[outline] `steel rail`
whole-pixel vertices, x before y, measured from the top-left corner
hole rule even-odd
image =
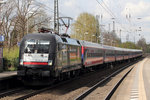
[[[105,100],[110,100],[110,99],[119,86],[121,83],[125,78],[131,71],[134,67],[133,67],[128,71],[127,71],[125,75],[122,77],[120,81],[116,83],[116,84],[113,88],[108,94],[105,98]]]
[[[72,80],[69,80],[62,82],[55,85],[53,85],[49,87],[48,87],[38,90],[35,91],[27,94],[23,96],[17,98],[14,100],[22,100],[27,99],[31,97],[41,93],[48,90],[55,88],[58,86],[62,85],[71,81]]]
[[[2,98],[6,96],[14,94],[19,92],[23,90],[24,89],[26,88],[16,88],[18,89],[14,89],[10,90],[0,93],[0,98]]]
[[[61,85],[65,84],[74,80],[80,78],[78,75],[77,77],[69,79],[70,80],[66,80],[59,83],[54,84],[56,85],[52,84],[52,86],[47,87],[36,91],[32,92],[21,97],[14,99],[17,100],[22,100],[27,99],[31,97],[41,93],[48,90],[53,89]],[[91,71],[91,73],[92,73],[92,72]]]
[[[83,99],[91,93],[98,87],[109,80],[109,79],[122,71],[128,67],[136,63],[140,60],[142,59],[140,59],[127,65],[120,69],[119,69],[110,75],[105,78],[101,80],[90,88],[83,93],[81,94],[76,98],[73,100],[82,100]],[[112,93],[109,94],[111,95],[108,94],[109,97],[111,97],[113,93],[114,90],[115,92],[115,88],[112,92]],[[106,99],[107,100],[110,100],[108,99],[107,98],[106,96]],[[120,83],[121,83],[121,82],[120,81]],[[119,87],[119,84],[118,85]],[[117,87],[116,86],[116,88],[117,88]]]

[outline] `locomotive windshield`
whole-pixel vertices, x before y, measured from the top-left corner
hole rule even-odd
[[[38,40],[30,39],[32,40],[27,40],[26,42],[25,51],[23,52],[28,53],[49,53],[50,41],[42,40]]]

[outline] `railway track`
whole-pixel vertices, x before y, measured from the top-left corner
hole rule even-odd
[[[117,82],[113,89],[109,92],[105,99],[106,100],[110,100],[110,99],[119,86],[121,83],[125,78],[131,71],[133,68],[133,66],[121,79],[118,83]]]
[[[51,86],[40,89],[37,90],[33,89],[20,88],[16,89],[8,90],[4,92],[0,93],[0,100],[6,100],[10,99],[11,100],[11,99],[16,100],[22,100],[27,99],[38,94],[42,93],[42,92],[56,88],[57,86],[61,86],[62,85],[70,82],[71,81],[77,79],[75,78],[79,78],[79,75],[78,77],[72,78],[68,80],[63,81],[59,83],[56,83],[54,86],[54,84]],[[17,96],[13,96],[14,94],[19,95]],[[14,98],[11,98],[12,97]]]
[[[66,80],[59,83],[54,84],[56,85],[53,84],[52,86],[48,87],[38,90],[34,91],[20,97],[14,99],[17,100],[22,100],[27,99],[31,97],[44,92],[45,91],[51,90],[57,88],[57,87],[68,83],[76,79],[79,79],[81,77],[79,76],[77,76],[77,77],[69,79],[70,80]],[[89,74],[95,73],[93,72],[95,71],[90,71],[92,72],[86,73],[87,76]],[[83,75],[80,76],[84,76],[85,74],[83,74]]]
[[[22,96],[17,98],[14,99],[16,100],[23,100],[31,97],[38,94],[50,89],[54,88],[55,87],[57,86],[50,86],[52,87],[47,87],[39,90],[33,91]]]
[[[13,89],[1,92],[0,95],[0,99],[9,95],[10,95],[14,94],[23,90],[25,88],[16,88],[18,89]]]
[[[31,90],[33,89],[29,90],[31,89],[23,90],[25,89],[21,90],[22,89],[18,90],[20,92],[19,96],[16,96],[19,94],[15,94],[17,95],[15,96],[14,95],[12,99],[10,95],[13,95],[14,94],[18,92],[12,92],[14,91],[18,91],[16,90],[11,90],[10,93],[6,93],[3,97],[5,97],[1,99],[3,100],[7,100],[6,99],[8,100],[8,97],[10,96],[10,99],[9,100],[13,100],[11,99],[18,100],[22,100],[27,99],[41,93],[45,93],[43,92],[48,91],[55,90],[56,88],[65,84],[68,84],[72,81],[76,79],[78,79],[82,76],[84,77],[84,75],[87,76],[89,74],[95,73],[96,72],[92,72],[84,74],[80,76],[77,76],[77,77],[64,81],[63,81],[59,83],[55,84],[51,86],[36,90]],[[85,95],[84,93],[85,97],[90,93],[95,89],[96,89],[96,86],[91,87],[93,88],[87,89],[91,91],[91,92],[89,92]],[[76,98],[76,100],[80,100],[84,98],[84,96],[80,96],[82,97]],[[104,82],[108,80],[102,79],[100,84],[104,83]],[[115,76],[114,75],[118,73],[116,71],[115,74],[114,72],[112,76],[109,77]],[[127,66],[125,67],[127,67],[133,64],[134,63],[130,64]],[[120,68],[120,71],[124,69],[126,68],[122,68],[121,70]],[[75,98],[77,96],[76,94]],[[114,92],[110,93],[111,94]],[[119,74],[119,71],[118,72]],[[24,91],[26,92],[23,92]]]
[[[105,78],[101,80],[94,85],[90,88],[84,92],[74,99],[75,100],[82,100],[95,90],[101,85],[103,84],[116,75],[128,67],[138,62],[139,60],[138,61],[131,63],[127,65],[120,69],[119,69],[111,74]],[[109,92],[105,98],[105,100],[109,100],[113,94],[120,84],[125,78],[128,74],[133,68],[134,66],[129,69],[131,70],[128,70],[125,74],[120,80],[117,84],[116,82],[116,84],[110,92]]]
[[[0,99],[4,100],[8,99],[7,100],[15,99],[13,100],[22,100],[27,99],[31,97],[41,93],[45,91],[52,90],[50,89],[55,89],[57,87],[70,82],[71,81],[76,80],[74,79],[78,79],[81,77],[79,76],[77,76],[77,77],[69,79],[70,80],[63,81],[59,83],[56,83],[56,84],[49,87],[44,88],[37,90],[22,88],[14,89],[6,91],[7,92],[0,93]],[[81,76],[85,76],[83,75],[87,76],[89,73],[89,75],[96,72],[92,71],[90,72],[89,72],[85,74],[81,75]]]

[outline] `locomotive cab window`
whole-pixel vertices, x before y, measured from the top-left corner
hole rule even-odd
[[[49,53],[49,49],[50,41],[42,40],[38,40],[30,39],[32,40],[27,40],[26,42],[25,51],[23,52],[28,53]]]

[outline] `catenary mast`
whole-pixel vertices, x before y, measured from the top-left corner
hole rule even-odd
[[[58,0],[54,0],[54,32],[58,34],[59,34],[59,18],[58,20],[59,16],[59,9]]]

